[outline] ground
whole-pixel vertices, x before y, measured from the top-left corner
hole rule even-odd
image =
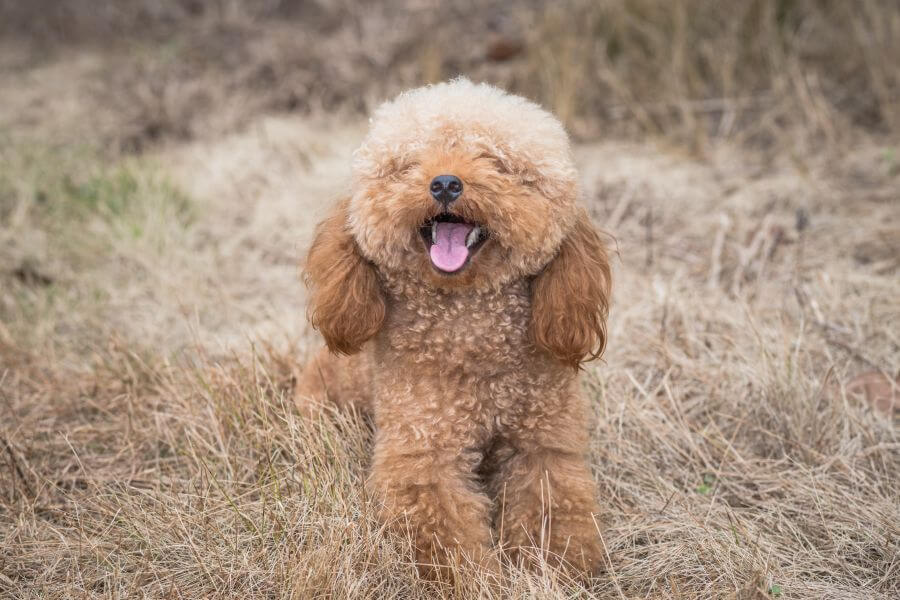
[[[852,136],[816,153],[767,155],[724,140],[688,150],[661,140],[590,139],[576,146],[585,202],[615,248],[614,295],[606,356],[586,368],[584,379],[595,409],[591,463],[604,510],[597,528],[608,554],[607,573],[590,583],[571,581],[563,573],[512,571],[502,582],[471,572],[454,587],[421,581],[409,561],[407,541],[384,534],[363,491],[371,432],[351,415],[311,424],[300,419],[289,395],[292,372],[320,342],[306,324],[298,265],[313,225],[347,184],[350,156],[365,130],[365,119],[321,112],[294,113],[263,108],[237,120],[213,103],[201,132],[139,127],[128,101],[102,103],[93,84],[113,77],[117,58],[93,50],[34,63],[10,49],[0,85],[0,513],[0,596],[13,598],[226,597],[581,597],[589,592],[603,598],[893,598],[900,594],[900,445],[891,381],[900,371],[900,163],[897,146],[878,136]]]

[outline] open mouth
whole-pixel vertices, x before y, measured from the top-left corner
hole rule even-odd
[[[447,213],[443,213],[427,221],[420,227],[420,233],[424,241],[432,263],[435,268],[441,272],[449,274],[456,273],[463,269],[474,254],[484,243],[488,238],[488,233],[485,228],[478,224],[469,222],[455,215]]]

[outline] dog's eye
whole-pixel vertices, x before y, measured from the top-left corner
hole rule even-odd
[[[408,173],[419,166],[419,162],[412,160],[395,159],[385,164],[383,171],[383,176],[388,177],[400,177]]]
[[[506,163],[499,157],[493,154],[487,152],[483,152],[476,157],[480,160],[490,161],[494,169],[499,173],[508,174],[512,173],[512,171]]]

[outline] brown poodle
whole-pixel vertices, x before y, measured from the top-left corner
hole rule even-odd
[[[577,204],[578,187],[568,138],[559,121],[535,104],[492,87],[460,79],[403,93],[375,111],[369,134],[355,153],[350,193],[317,228],[304,271],[310,291],[309,318],[328,344],[300,375],[296,397],[303,411],[313,415],[327,402],[368,411],[374,419],[376,435],[370,485],[386,521],[412,530],[419,564],[443,563],[458,549],[477,561],[494,561],[488,551],[495,542],[514,556],[523,548],[541,548],[549,557],[592,573],[601,563],[601,543],[595,519],[599,506],[586,456],[588,447],[588,407],[578,379],[579,363],[599,356],[604,347],[611,279],[606,250],[584,209]]]

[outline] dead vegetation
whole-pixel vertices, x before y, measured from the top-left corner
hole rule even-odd
[[[579,138],[615,134],[670,137],[698,152],[707,151],[711,140],[727,139],[749,147],[802,154],[824,145],[835,150],[861,130],[884,136],[900,133],[900,6],[892,0],[867,0],[855,3],[806,0],[707,1],[605,0],[446,2],[234,0],[107,3],[98,11],[90,0],[17,2],[6,0],[0,32],[26,45],[28,53],[7,52],[9,65],[19,69],[75,52],[104,55],[100,64],[86,64],[71,93],[82,94],[87,105],[104,109],[83,114],[110,148],[132,152],[156,145],[240,129],[261,112],[314,114],[341,111],[363,116],[380,100],[410,86],[464,74],[536,99],[554,110]]]
[[[5,25],[29,36],[2,39],[0,143],[0,598],[362,598],[584,597],[619,598],[893,598],[900,595],[900,451],[896,382],[900,371],[900,212],[900,160],[885,134],[897,132],[897,6],[891,2],[762,1],[699,7],[699,2],[567,2],[547,8],[523,1],[517,11],[484,2],[482,18],[463,21],[475,4],[417,3],[404,13],[394,4],[259,2],[113,4],[88,19],[73,1],[28,24],[26,4],[0,2]],[[400,87],[457,72],[500,82],[553,105],[585,141],[576,150],[585,200],[618,249],[607,361],[589,367],[585,382],[597,402],[591,459],[601,498],[608,573],[585,586],[549,569],[537,574],[512,569],[502,582],[462,567],[457,587],[422,582],[408,560],[407,541],[388,538],[373,519],[363,488],[371,432],[351,416],[314,424],[300,420],[287,394],[294,366],[317,342],[305,326],[296,263],[313,224],[345,183],[348,159],[365,123],[346,118]],[[598,131],[664,138],[664,145],[592,139]],[[56,47],[38,58],[21,49],[37,39]]]

